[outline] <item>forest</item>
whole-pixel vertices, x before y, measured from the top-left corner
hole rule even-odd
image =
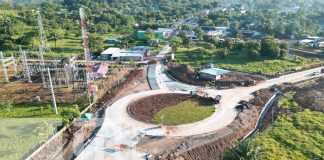
[[[35,0],[31,1],[21,0],[0,0],[0,22],[1,26],[0,31],[0,50],[6,52],[18,52],[18,45],[27,50],[37,50],[38,43],[37,18],[36,10],[38,10],[42,13],[44,26],[48,40],[51,44],[55,53],[77,53],[82,51],[78,9],[82,7],[86,9],[89,26],[90,38],[92,42],[90,46],[92,52],[98,52],[103,50],[105,46],[102,44],[105,38],[131,36],[137,30],[155,29],[159,27],[169,27],[175,23],[180,23],[186,18],[194,16],[198,17],[200,26],[226,26],[230,27],[234,34],[231,36],[236,37],[239,29],[243,28],[256,30],[264,34],[272,35],[278,37],[285,37],[289,36],[300,37],[307,35],[314,35],[323,36],[324,33],[320,26],[324,24],[324,11],[320,7],[324,2],[320,0],[307,0],[307,3],[303,1],[287,0],[288,1],[272,0],[256,1],[252,3],[246,0],[237,1],[237,0],[220,1],[210,0],[95,0],[91,1],[85,0]]]

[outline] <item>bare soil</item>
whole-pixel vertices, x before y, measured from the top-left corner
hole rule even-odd
[[[250,108],[238,113],[238,115],[232,123],[226,127],[211,133],[207,134],[187,137],[176,138],[168,139],[170,138],[149,140],[144,139],[137,145],[136,149],[140,151],[144,151],[151,154],[155,158],[159,158],[163,160],[217,160],[221,158],[221,157],[228,148],[234,147],[238,140],[242,139],[247,133],[253,129],[259,116],[259,114],[265,104],[272,95],[273,94],[266,89],[254,93],[254,99],[249,102],[251,107]],[[152,149],[157,148],[159,149]]]
[[[198,80],[195,78],[196,72],[196,70],[190,66],[188,65],[182,65],[168,64],[168,68],[167,73],[173,77],[181,82],[192,85],[203,86],[205,86],[209,84],[207,81]]]
[[[289,86],[290,85],[283,86],[283,91],[286,92],[291,92],[295,93],[294,96],[294,100],[303,108],[308,108],[312,110],[323,112],[324,112],[324,78],[320,78],[311,81],[307,81],[303,83],[301,83]]]
[[[58,160],[75,158],[78,153],[85,147],[96,134],[100,127],[103,122],[105,110],[105,107],[115,99],[117,98],[116,95],[122,90],[126,88],[131,84],[140,79],[143,74],[143,70],[134,70],[130,72],[124,77],[122,77],[121,81],[112,85],[111,89],[106,92],[90,110],[92,112],[93,116],[91,121],[82,123],[83,122],[76,122],[71,125],[68,130],[67,130],[60,136],[54,139],[38,153],[31,159],[54,159]],[[129,90],[129,94],[133,92],[132,90]]]
[[[26,83],[23,79],[18,79],[9,83],[0,82],[0,101],[9,99],[15,103],[30,102],[38,102],[38,99],[35,97],[39,97],[41,103],[51,103],[51,91],[47,88],[43,88],[41,80],[40,74],[32,77],[33,81],[32,83]],[[117,82],[117,84],[132,70],[129,68],[121,68],[114,74],[108,75],[105,79],[94,81],[99,87],[99,91],[97,92],[97,96],[100,97],[108,90],[110,90]],[[81,98],[83,98],[84,92],[73,92],[73,85],[69,85],[69,87],[55,88],[54,92],[55,92],[56,99],[57,103],[69,103],[78,101]],[[14,76],[11,68],[8,76]],[[0,74],[0,78],[3,78],[2,71]]]
[[[184,101],[189,100],[197,102],[202,105],[212,105],[213,103],[213,99],[211,98],[202,97],[195,95],[192,96],[184,94],[171,93],[169,94],[160,94],[147,97],[141,99],[132,103],[129,107],[130,114],[136,119],[140,120],[141,121],[152,123],[152,121],[151,121],[155,114],[156,114],[162,109],[167,107],[176,105]]]
[[[170,63],[169,62],[167,73],[174,78],[184,83],[193,85],[202,86],[210,85],[213,86],[229,86],[233,85],[240,86],[246,86],[253,85],[251,81],[257,81],[255,82],[266,80],[265,76],[252,75],[244,73],[236,72],[231,72],[223,75],[222,79],[216,81],[216,83],[215,83],[200,79],[196,79],[196,75],[197,71],[192,67],[188,65],[178,65]]]

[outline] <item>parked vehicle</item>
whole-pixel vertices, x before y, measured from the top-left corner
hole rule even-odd
[[[319,75],[321,73],[317,72],[313,72],[313,76]]]

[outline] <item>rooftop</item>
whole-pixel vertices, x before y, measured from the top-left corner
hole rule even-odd
[[[222,75],[230,72],[230,71],[218,68],[205,68],[207,69],[203,69],[199,72],[202,73],[204,73],[212,75]]]

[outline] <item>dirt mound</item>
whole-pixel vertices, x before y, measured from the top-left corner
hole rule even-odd
[[[147,97],[141,99],[137,101],[136,101],[129,106],[129,110],[133,117],[141,121],[147,122],[151,122],[151,121],[155,114],[156,114],[161,110],[166,107],[173,106],[179,104],[179,103],[184,101],[189,100],[195,101],[202,105],[212,105],[213,103],[213,99],[211,98],[207,98],[194,95],[194,96],[183,94],[169,93],[171,94],[160,94]]]
[[[200,80],[198,80],[195,78],[196,72],[196,70],[192,67],[188,65],[181,65],[169,64],[168,67],[169,68],[167,72],[170,75],[181,82],[188,84],[200,86],[205,86],[209,83],[208,82]]]
[[[293,92],[294,94],[294,101],[295,101],[303,108],[309,108],[309,109],[317,111],[324,112],[324,98],[323,100],[324,94],[324,78],[319,78],[309,81],[305,81],[304,83],[300,83],[288,85],[283,85],[279,86],[283,92]]]
[[[262,76],[251,75],[249,74],[237,72],[234,71],[223,75],[221,79],[214,82],[216,83],[214,84],[202,79],[197,79],[196,76],[197,71],[192,67],[189,65],[183,65],[171,64],[171,63],[167,65],[169,68],[167,72],[170,75],[181,82],[188,84],[200,86],[204,86],[208,85],[220,87],[237,86],[249,86],[253,85],[259,81],[267,80],[266,79],[266,78]]]

